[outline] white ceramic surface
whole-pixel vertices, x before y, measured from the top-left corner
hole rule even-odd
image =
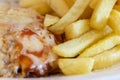
[[[0,80],[120,80],[120,63],[118,64],[117,64],[109,68],[102,70],[95,71],[88,74],[81,75],[67,76],[59,76],[57,75],[56,77],[56,75],[48,77],[40,78],[29,78],[25,79],[21,78],[8,78],[10,79],[6,78],[7,79],[3,78],[0,78]]]
[[[44,80],[44,79],[47,80],[120,80],[120,63],[118,64],[117,64],[109,68],[101,70],[95,71],[91,73],[83,75],[69,76],[58,76],[46,78],[42,78],[41,80],[43,79]]]

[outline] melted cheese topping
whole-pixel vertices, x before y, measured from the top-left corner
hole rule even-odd
[[[38,52],[42,51],[43,47],[43,46],[42,42],[38,39],[37,39],[35,35],[31,35],[33,36],[27,36],[23,37],[23,40],[22,38],[21,42],[23,45],[24,49],[25,49],[31,52]]]
[[[53,35],[45,29],[44,30],[43,23],[43,17],[37,14],[37,13],[30,9],[26,9],[17,8],[13,9],[9,9],[0,14],[0,24],[5,25],[3,28],[0,28],[1,29],[0,33],[6,36],[5,41],[5,42],[8,41],[8,43],[3,43],[5,44],[6,44],[4,48],[9,48],[9,53],[12,54],[17,54],[21,57],[19,57],[19,62],[21,66],[23,69],[23,71],[28,71],[24,73],[26,73],[30,70],[34,71],[34,69],[39,71],[39,74],[44,75],[46,71],[47,65],[47,64],[51,63],[56,60],[56,55],[52,52],[51,47],[55,45],[54,35]],[[2,43],[1,41],[0,39],[0,44],[1,42]],[[2,44],[0,46],[1,48]],[[8,36],[10,35],[11,37]],[[3,26],[0,26],[1,27]],[[14,50],[15,49],[17,50]],[[7,51],[6,52],[7,54]]]

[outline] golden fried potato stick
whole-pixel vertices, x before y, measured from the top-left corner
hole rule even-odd
[[[71,75],[82,74],[88,73],[92,71],[94,63],[94,59],[90,58],[73,58],[71,59],[59,59],[58,61],[58,65],[60,69],[63,73],[63,74],[67,75]]]
[[[67,4],[69,7],[69,8],[72,7],[72,6],[76,0],[64,0]]]
[[[101,30],[102,29],[107,25],[107,21],[109,17],[110,13],[111,12],[113,7],[115,4],[117,0],[99,0],[99,1],[96,6],[96,7],[93,12],[92,16],[90,20],[90,23],[91,27],[97,30]]]
[[[112,65],[117,63],[120,62],[120,45],[118,46],[117,46],[113,48],[98,55],[94,57],[93,57],[95,61],[94,68],[92,68],[96,70],[97,69],[101,69],[106,68],[112,66]]]
[[[91,0],[89,6],[91,7],[89,8],[95,9],[97,4],[100,0]]]
[[[113,29],[114,32],[120,35],[120,12],[116,10],[112,10],[112,11],[109,18],[108,22],[109,26]]]
[[[52,10],[48,4],[43,0],[20,0],[20,5],[25,8],[33,8],[34,9],[42,15],[45,15],[46,13],[50,13]]]
[[[80,17],[79,19],[90,19],[92,15],[93,11],[93,9],[88,6],[87,7]]]
[[[47,27],[53,25],[59,21],[59,17],[47,14],[46,13],[44,21],[44,25],[47,29]]]
[[[112,48],[115,47],[115,46],[120,44],[120,36],[116,34],[113,33],[107,36],[103,39],[94,44],[86,49],[81,53],[79,57],[92,57],[96,55],[100,54],[100,53]]]
[[[100,39],[104,37],[112,32],[111,28],[110,28],[107,26],[106,28],[100,31],[92,30],[86,33],[79,37],[65,42],[55,46],[53,48],[54,53],[55,53],[60,56],[63,57],[75,57],[77,55],[86,48]]]
[[[23,7],[29,7],[37,4],[41,2],[41,0],[29,0],[31,1],[25,0],[20,0],[20,5]]]
[[[56,24],[48,28],[50,31],[56,34],[60,34],[64,33],[64,28],[73,22],[77,20],[84,11],[88,5],[90,1],[91,0],[76,0],[76,1],[69,11],[59,20]]]
[[[120,5],[115,5],[113,9],[120,11]]]
[[[120,0],[117,0],[117,3],[116,4],[120,5]]]
[[[67,40],[73,39],[78,37],[84,33],[88,31],[90,31],[89,20],[87,19],[82,19],[84,20],[79,20],[75,22],[74,22],[65,28],[65,36]]]
[[[45,0],[48,4],[53,10],[54,11],[61,17],[63,16],[68,12],[69,8],[68,6],[64,0]]]

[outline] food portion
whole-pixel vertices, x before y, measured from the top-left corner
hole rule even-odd
[[[95,61],[93,69],[101,69],[109,67],[115,64],[120,62],[120,45],[118,46],[117,46],[109,50],[107,50],[98,55],[94,56],[93,58]]]
[[[58,60],[58,64],[62,72],[66,75],[74,75],[83,74],[91,72],[92,69],[94,64],[94,59],[90,58],[76,58],[78,59],[73,58],[71,59],[60,59]]]
[[[67,40],[73,39],[78,37],[83,34],[89,31],[90,31],[89,20],[85,19],[81,20],[79,20],[75,22],[70,24],[69,26],[65,27],[65,36]]]
[[[103,39],[98,41],[98,42],[87,49],[85,49],[83,53],[82,52],[80,56],[85,57],[91,57],[99,54],[100,53],[106,51],[104,50],[108,50],[114,47],[115,47],[115,46],[120,44],[120,36],[115,34],[111,34],[107,36]]]
[[[100,39],[101,39],[112,32],[111,28],[110,28],[107,26],[104,30],[100,31],[92,30],[84,34],[79,37],[65,42],[60,44],[53,47],[53,51],[58,55],[62,57],[75,57],[76,56],[86,48],[93,44]]]
[[[12,0],[16,2],[14,3],[8,0],[3,0],[6,1],[4,4],[0,3],[0,77],[41,77],[53,74],[57,74],[72,75],[84,74],[92,72],[96,70],[107,68],[112,66],[120,62],[120,25],[119,27],[120,19],[120,0]],[[7,3],[12,3],[10,4]]]
[[[107,21],[109,17],[111,11],[113,7],[117,1],[118,0],[100,0],[96,3],[96,7],[95,7],[92,15],[90,21],[91,27],[97,30],[101,30],[102,29],[107,25]]]
[[[36,77],[45,76],[55,69],[55,64],[54,64],[57,58],[57,57],[53,52],[51,49],[55,44],[56,46],[54,35],[53,35],[48,31],[45,29],[43,25],[44,17],[40,15],[33,10],[31,9],[14,8],[10,8],[3,11],[1,11],[0,16],[0,76],[3,77]]]
[[[77,20],[82,14],[86,8],[90,1],[91,0],[83,0],[85,1],[81,0],[76,0],[72,7],[70,9],[58,22],[54,25],[48,28],[49,30],[55,34],[61,35],[60,34],[64,33],[64,28],[70,24],[71,23]]]
[[[20,2],[21,7],[28,8],[32,8],[36,10],[36,11],[42,15],[44,15],[51,12],[52,10],[49,5],[44,1],[46,0],[19,0]]]
[[[52,25],[53,25],[59,21],[59,17],[47,14],[46,13],[44,21],[44,25],[46,28]]]
[[[50,6],[53,10],[54,11],[61,17],[65,15],[69,9],[69,8],[64,0],[45,0],[48,5],[50,5]]]
[[[112,11],[109,18],[108,23],[110,26],[115,32],[116,33],[120,35],[120,28],[119,24],[120,20],[120,12],[116,10],[112,10]]]

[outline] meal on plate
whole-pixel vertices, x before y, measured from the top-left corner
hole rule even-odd
[[[119,26],[120,20],[120,0],[0,0],[0,77],[14,77],[18,78],[22,77],[26,78],[35,77],[43,77],[51,75],[61,74],[68,75],[77,75],[89,73],[98,70],[107,68],[120,62],[120,24]]]

